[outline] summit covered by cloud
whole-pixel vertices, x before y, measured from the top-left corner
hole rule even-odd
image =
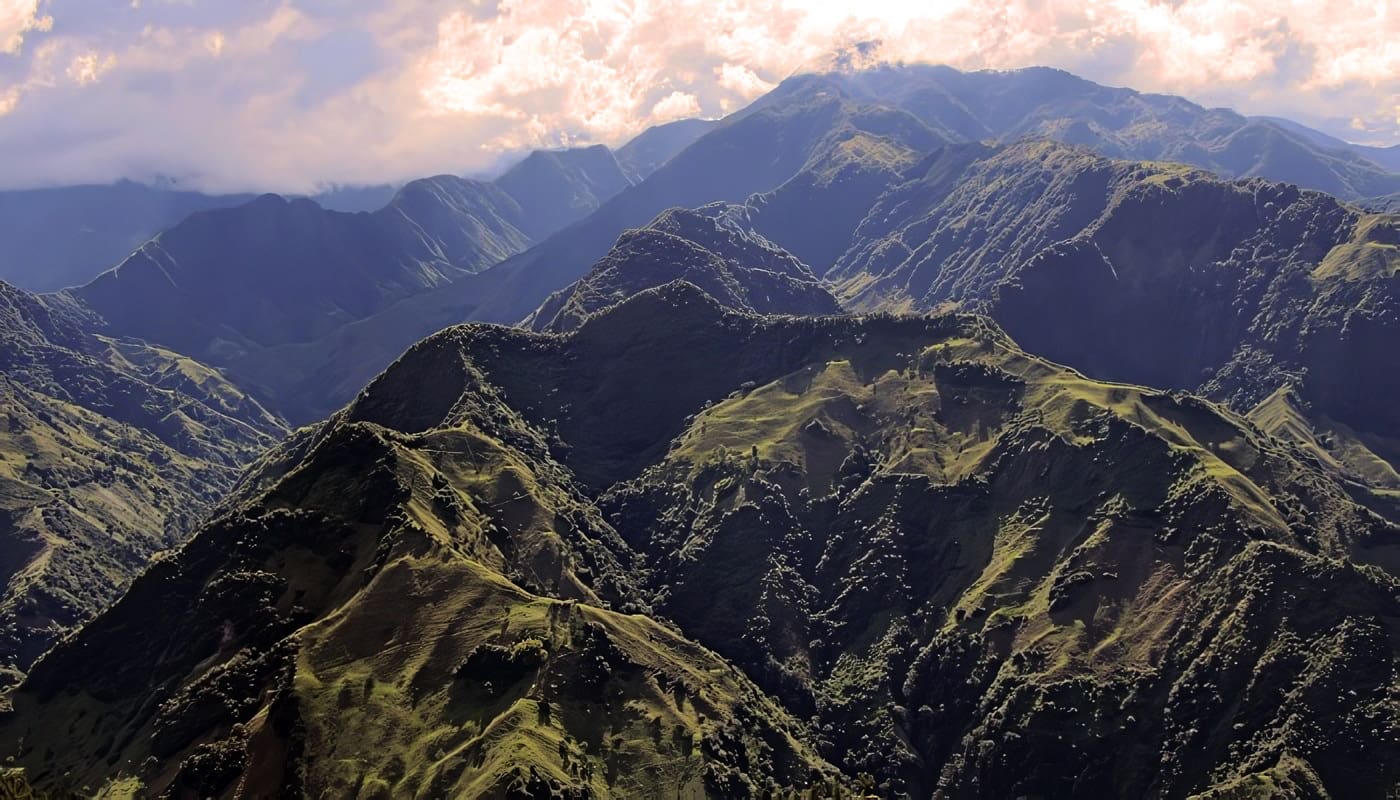
[[[479,170],[525,148],[623,140],[649,125],[691,116],[716,117],[738,109],[795,72],[831,66],[834,54],[856,52],[862,61],[944,63],[967,70],[1052,65],[1103,83],[1174,94],[1251,113],[1290,116],[1355,142],[1391,144],[1400,139],[1400,9],[1387,0],[1294,2],[1267,0],[969,0],[965,2],[798,2],[794,0],[475,0],[135,0],[101,3],[78,0],[0,0],[0,141],[8,166],[0,180],[5,189],[62,183],[165,179],[206,191],[270,190],[302,193],[332,184],[373,183],[432,173]]]

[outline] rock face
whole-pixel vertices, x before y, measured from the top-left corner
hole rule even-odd
[[[59,296],[42,298],[0,283],[0,479],[0,681],[11,684],[52,642],[114,601],[155,552],[179,544],[200,519],[203,511],[231,487],[242,467],[253,460],[285,430],[280,421],[212,369],[182,356],[138,342],[105,338],[91,313]]]
[[[525,323],[533,329],[562,332],[576,328],[587,317],[640,292],[681,279],[696,285],[727,308],[761,314],[821,315],[839,313],[840,306],[807,265],[753,231],[749,207],[730,204],[715,204],[695,210],[669,209],[645,227],[624,233],[610,252],[585,277],[550,297]]]
[[[449,329],[414,346],[327,424],[301,432],[264,459],[221,513],[175,556],[158,562],[117,604],[36,663],[0,724],[23,780],[45,791],[123,789],[139,794],[488,795],[755,795],[774,787],[947,796],[1233,796],[1269,786],[1352,797],[1382,797],[1400,776],[1395,697],[1400,585],[1381,565],[1400,547],[1400,533],[1369,495],[1303,449],[1204,399],[1094,380],[1021,351],[992,322],[974,315],[767,318],[731,312],[688,282],[642,291],[559,336],[476,324]]]

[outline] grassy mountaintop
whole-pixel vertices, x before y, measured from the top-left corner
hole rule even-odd
[[[610,252],[580,280],[553,295],[525,321],[529,328],[559,332],[575,329],[587,315],[603,310],[639,292],[680,279],[692,283],[728,308],[762,314],[834,314],[841,308],[806,265],[752,230],[751,210],[746,206],[718,203],[694,210],[668,209],[644,227],[624,233]]]
[[[830,780],[925,796],[1099,795],[1172,797],[1293,785],[1345,796],[1381,796],[1396,779],[1395,653],[1400,652],[1399,530],[1353,497],[1358,490],[1292,443],[1205,399],[1091,379],[1021,351],[995,325],[976,315],[765,318],[730,312],[691,284],[679,282],[644,291],[558,336],[483,325],[456,326],[415,345],[328,424],[299,434],[266,459],[219,519],[137,581],[125,598],[35,665],[0,726],[34,785],[226,794],[605,793],[648,797],[681,788],[723,797]]]
[[[0,283],[0,505],[0,620],[0,671],[8,684],[58,637],[112,602],[155,552],[178,544],[199,520],[203,510],[232,485],[242,466],[252,461],[284,431],[281,422],[211,368],[165,350],[129,340],[114,340],[95,333],[96,323],[89,313],[59,296],[39,297]]]
[[[839,778],[805,740],[805,729],[728,663],[649,617],[634,580],[635,557],[550,454],[546,438],[488,387],[449,398],[437,389],[485,377],[478,367],[458,354],[454,333],[421,344],[351,407],[318,430],[293,438],[177,556],[156,564],[102,619],[47,655],[15,698],[3,739],[23,742],[29,780],[42,787],[116,791],[270,794],[540,796],[541,792],[654,796],[673,792],[740,796],[774,785],[801,786]],[[57,735],[74,719],[95,720],[92,736],[76,741]],[[489,342],[499,331],[460,332]],[[133,660],[132,637],[147,643]]]

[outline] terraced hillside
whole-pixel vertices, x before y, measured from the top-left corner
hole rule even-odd
[[[103,337],[89,312],[58,297],[39,297],[0,283],[0,467],[0,684],[11,684],[51,643],[113,601],[155,552],[175,546],[195,527],[205,508],[231,487],[241,470],[286,430],[280,421],[210,368],[171,352],[137,342]]]
[[[26,781],[42,789],[230,796],[293,793],[377,796],[453,793],[747,796],[775,786],[946,796],[1268,796],[1272,787],[1350,797],[1382,797],[1399,777],[1395,665],[1400,646],[1400,582],[1384,568],[1400,545],[1400,529],[1367,506],[1370,495],[1296,445],[1207,400],[1091,379],[1021,351],[995,325],[975,315],[765,318],[729,312],[691,284],[675,283],[642,292],[559,336],[475,324],[449,329],[416,345],[326,425],[303,432],[266,458],[222,516],[136,582],[126,597],[36,664],[0,725]]]

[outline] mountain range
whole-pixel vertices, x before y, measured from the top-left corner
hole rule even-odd
[[[490,181],[442,175],[403,184],[383,208],[351,214],[273,195],[189,215],[86,284],[43,295],[0,284],[0,579],[1,791],[23,796],[334,797],[1388,797],[1400,783],[1400,355],[1400,219],[1383,198],[1400,190],[1390,150],[1350,145],[1299,125],[1096,84],[1050,69],[971,73],[914,65],[795,77],[730,117],[654,127],[625,146],[535,152]]]
[[[1239,416],[1198,398],[1096,381],[1023,352],[986,319],[970,315],[764,318],[727,311],[690,283],[647,289],[560,337],[491,326],[454,327],[416,345],[343,411],[274,451],[186,547],[144,573],[118,603],[35,664],[1,729],[34,784],[140,794],[487,795],[704,793],[740,797],[783,786],[976,796],[1170,796],[1270,784],[1358,797],[1399,777],[1393,709],[1395,578],[1370,564],[1400,540],[1400,528],[1352,500],[1343,481]]]
[[[113,322],[119,331],[149,339],[229,369],[286,417],[302,423],[328,414],[413,341],[463,319],[518,323],[556,291],[583,277],[627,229],[643,226],[669,207],[694,208],[715,201],[749,204],[754,231],[788,249],[821,276],[843,256],[876,200],[939,146],[972,140],[1046,137],[1094,147],[1101,156],[1182,161],[1233,176],[1262,175],[1356,198],[1400,190],[1400,178],[1350,150],[1339,150],[1277,123],[1208,109],[1174,98],[1103,87],[1054,70],[1034,69],[1002,73],[962,73],[944,68],[912,67],[792,78],[759,101],[717,123],[643,135],[609,160],[600,148],[533,156],[491,184],[443,177],[425,204],[403,211],[403,196],[424,188],[410,184],[386,209],[367,216],[316,215],[339,231],[308,252],[300,245],[245,256],[281,274],[317,276],[301,287],[252,282],[254,295],[223,300],[234,321],[206,319],[201,305],[179,299],[189,292],[227,294],[217,282],[228,268],[204,268],[229,257],[228,241],[250,224],[275,225],[248,208],[205,216],[176,258],[181,276],[171,286],[142,252],[74,294],[119,319],[123,309],[153,304],[172,316],[158,332],[146,320]],[[362,274],[372,291],[355,291],[343,302],[322,301],[310,316],[315,324],[288,335],[285,319],[267,306],[302,307],[285,296],[327,285],[314,269],[344,269],[365,252],[377,269],[398,269],[399,275]],[[626,165],[664,133],[678,150],[645,175]],[[550,187],[531,198],[515,197],[519,215],[494,189],[528,186]],[[292,217],[265,199],[256,204],[268,216]],[[527,218],[550,221],[528,234],[517,227]],[[440,194],[485,195],[465,206]],[[122,271],[150,274],[149,280],[114,281]],[[1090,136],[1065,120],[1087,120]],[[305,261],[323,266],[292,268],[289,263]],[[1275,137],[1287,138],[1289,148],[1270,144]]]

